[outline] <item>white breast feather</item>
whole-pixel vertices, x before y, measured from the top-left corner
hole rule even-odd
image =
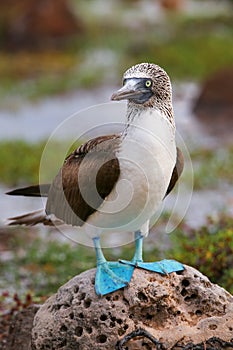
[[[176,159],[176,150],[174,129],[168,121],[158,112],[154,110],[153,112],[147,112],[138,116],[130,126],[127,131],[126,135],[123,139],[121,148],[117,155],[120,165],[120,177],[116,186],[100,207],[97,212],[90,216],[85,226],[88,233],[90,233],[88,228],[90,224],[95,227],[100,227],[99,231],[111,232],[128,231],[134,231],[138,229],[150,219],[157,209],[163,199],[169,184]]]

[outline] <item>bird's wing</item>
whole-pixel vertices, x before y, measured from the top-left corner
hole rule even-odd
[[[174,167],[172,175],[170,181],[169,185],[166,192],[165,197],[172,191],[182,172],[184,167],[184,160],[183,155],[181,150],[177,147],[177,154],[175,167]]]
[[[53,214],[58,218],[69,224],[80,226],[86,221],[89,216],[95,212],[114,187],[118,179],[120,172],[119,163],[116,154],[120,142],[119,135],[109,135],[95,138],[82,145],[69,156],[66,159],[63,166],[54,180],[49,190],[48,199],[46,209],[46,214]]]

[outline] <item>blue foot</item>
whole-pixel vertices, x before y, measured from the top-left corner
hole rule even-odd
[[[97,295],[105,295],[120,289],[128,285],[130,281],[135,267],[130,265],[124,265],[118,262],[107,262],[107,261],[97,265],[97,268],[95,282],[95,289]]]
[[[119,261],[123,264],[126,264],[130,266],[133,266],[138,267],[144,269],[162,274],[168,274],[172,272],[184,271],[184,266],[180,263],[174,260],[165,260],[167,259],[157,262],[148,262],[148,263],[141,261],[131,261],[121,260]]]

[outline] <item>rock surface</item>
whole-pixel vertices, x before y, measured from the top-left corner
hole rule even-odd
[[[94,287],[95,269],[87,271],[75,277],[59,289],[57,293],[48,299],[36,314],[32,331],[32,350],[50,349],[85,350],[91,349],[100,350],[112,350],[121,347],[116,347],[117,342],[123,339],[133,331],[142,329],[155,338],[162,344],[161,349],[181,349],[184,345],[201,343],[213,337],[217,337],[233,345],[233,298],[230,294],[220,287],[211,283],[208,279],[195,269],[187,266],[185,271],[164,276],[135,268],[133,277],[128,287],[100,298],[95,294]],[[141,336],[132,338],[127,344],[127,349],[154,349],[155,347],[149,339]]]

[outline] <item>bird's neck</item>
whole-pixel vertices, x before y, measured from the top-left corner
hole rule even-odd
[[[128,136],[132,137],[134,133],[138,133],[140,129],[147,130],[151,134],[158,134],[158,124],[161,124],[161,122],[169,129],[170,129],[172,134],[175,134],[175,123],[173,115],[173,110],[172,105],[165,106],[165,104],[162,109],[155,107],[147,107],[129,102],[127,107],[126,120],[126,125],[123,134],[123,138]]]

